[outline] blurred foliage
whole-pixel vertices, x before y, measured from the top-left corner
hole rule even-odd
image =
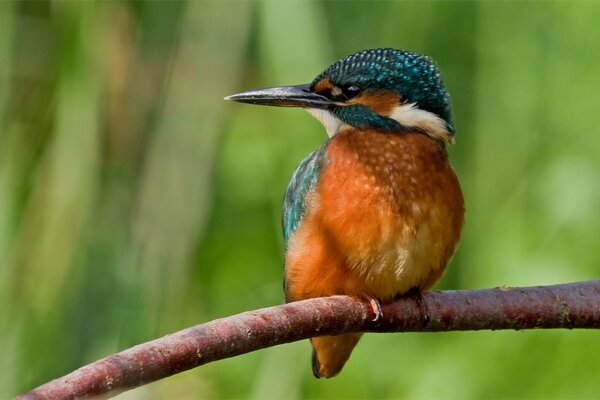
[[[449,151],[467,197],[467,221],[461,246],[439,288],[470,288],[557,283],[597,278],[600,266],[600,129],[596,120],[600,101],[600,46],[598,24],[600,2],[432,2],[62,1],[42,2],[0,1],[0,327],[0,398],[12,396],[118,350],[203,321],[282,302],[282,242],[280,230],[280,204],[287,180],[297,163],[326,137],[318,123],[301,110],[260,108],[223,102],[223,96],[243,89],[307,82],[337,58],[361,49],[379,47],[405,48],[431,55],[439,63],[452,96],[458,130],[457,145]],[[123,394],[122,398],[593,398],[600,393],[600,366],[593,356],[600,334],[591,330],[428,334],[366,335],[339,377],[326,381],[311,378],[308,342],[277,347],[212,364]]]

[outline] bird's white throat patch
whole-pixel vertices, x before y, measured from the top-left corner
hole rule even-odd
[[[415,103],[407,103],[396,106],[388,117],[395,120],[404,126],[419,128],[434,138],[442,140],[447,143],[454,143],[454,137],[448,130],[446,122],[438,116],[430,112],[418,108]]]
[[[349,128],[350,126],[339,119],[329,111],[321,109],[311,108],[306,108],[306,110],[322,124],[326,130],[329,137],[333,137],[336,133],[343,129]]]

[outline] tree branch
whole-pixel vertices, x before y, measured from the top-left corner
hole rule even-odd
[[[600,279],[585,282],[548,286],[521,288],[501,288],[465,291],[443,291],[403,297],[382,306],[383,320],[378,323],[373,323],[374,315],[371,304],[345,296],[318,298],[252,311],[198,325],[134,347],[87,365],[63,377],[45,384],[16,399],[75,399],[104,394],[112,396],[129,389],[214,361],[239,355],[263,348],[316,336],[360,331],[381,332],[426,332],[480,330],[552,328],[600,328]]]

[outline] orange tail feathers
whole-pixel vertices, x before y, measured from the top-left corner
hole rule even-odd
[[[351,352],[358,342],[363,333],[353,333],[334,336],[324,336],[311,338],[311,342],[313,347],[312,362],[313,375],[317,378],[331,378],[339,373],[350,356]]]

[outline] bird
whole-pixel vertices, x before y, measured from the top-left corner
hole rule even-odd
[[[336,295],[345,295],[371,302],[377,319],[381,317],[381,305],[407,293],[420,293],[429,289],[440,279],[456,249],[464,223],[465,204],[459,180],[449,161],[447,146],[455,141],[455,128],[449,96],[438,68],[428,56],[405,50],[377,48],[351,54],[333,63],[308,84],[251,90],[228,96],[226,100],[259,105],[304,108],[324,126],[328,137],[319,147],[302,160],[291,176],[283,201],[284,273],[284,289],[286,302]],[[312,337],[312,370],[315,377],[331,378],[340,372],[363,333],[348,333],[339,335]]]

